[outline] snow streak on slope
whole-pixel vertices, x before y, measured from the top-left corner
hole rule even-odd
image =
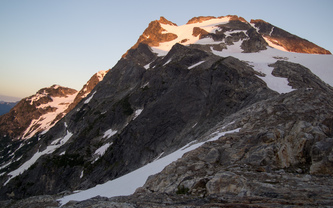
[[[188,67],[188,69],[190,69],[194,68],[199,65],[205,62],[206,61],[201,61],[199,62],[194,64]]]
[[[109,138],[116,134],[118,132],[111,129],[110,129],[108,130],[104,133],[103,139],[104,138]]]
[[[64,198],[59,199],[60,203],[63,205],[72,200],[76,201],[80,201],[88,199],[97,196],[108,197],[128,195],[133,194],[136,189],[144,185],[149,176],[157,173],[163,170],[166,166],[180,158],[187,152],[191,151],[199,147],[205,143],[205,142],[212,141],[219,139],[220,137],[230,133],[238,132],[241,129],[239,128],[233,130],[224,132],[216,132],[212,134],[210,139],[204,142],[193,144],[193,142],[174,152],[162,158],[156,160],[136,170],[116,179],[107,182],[96,186],[87,190],[81,191],[77,193],[63,197]]]
[[[93,95],[89,95],[91,96],[85,100],[84,103],[86,104],[90,102],[94,95],[95,95],[96,91],[91,94]]]
[[[273,42],[267,38],[265,37],[263,37],[267,43],[268,43],[270,47],[283,51],[287,51],[286,52],[288,51],[283,47]]]
[[[4,184],[3,186],[5,186],[10,180],[19,175],[32,166],[38,159],[39,158],[44,155],[53,153],[54,151],[63,145],[70,139],[73,134],[71,133],[67,130],[67,132],[65,136],[57,139],[52,142],[46,149],[41,152],[37,152],[27,161],[23,164],[17,169],[7,174],[11,176],[10,177]],[[66,124],[65,122],[65,126],[66,128]]]

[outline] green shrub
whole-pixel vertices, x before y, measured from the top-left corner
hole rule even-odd
[[[178,188],[176,192],[176,194],[180,194],[178,195],[184,194],[188,194],[189,190],[190,189],[182,185],[180,186],[178,186]]]

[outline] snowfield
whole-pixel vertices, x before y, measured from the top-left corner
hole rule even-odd
[[[52,102],[38,106],[37,108],[49,108],[47,107],[55,108],[56,110],[52,112],[47,113],[43,115],[37,119],[32,120],[29,126],[25,131],[23,134],[22,139],[27,139],[33,136],[38,132],[44,131],[41,133],[44,134],[51,128],[56,124],[56,122],[52,123],[57,116],[65,111],[68,107],[74,100],[77,94],[77,93],[64,97],[50,97],[52,98]],[[42,97],[49,96],[46,94],[37,94],[36,96],[31,99],[31,106],[35,100],[36,101]]]
[[[257,53],[243,53],[239,52],[240,46],[236,45],[229,46],[231,50],[216,51],[212,49],[214,54],[223,57],[232,56],[239,59],[247,62],[252,65],[255,70],[266,74],[266,77],[259,77],[267,83],[268,87],[280,93],[287,93],[293,90],[291,88],[288,84],[288,81],[284,78],[276,77],[271,74],[273,68],[267,66],[276,62],[277,60],[282,59],[291,62],[300,64],[306,67],[312,71],[316,75],[325,82],[333,87],[333,55],[306,54],[300,53],[296,53],[284,51],[274,48],[268,47],[267,50],[264,50]]]
[[[235,42],[234,45],[228,45],[226,50],[218,51],[214,50],[211,46],[211,51],[216,55],[223,57],[232,56],[247,62],[254,67],[254,69],[265,74],[267,76],[260,78],[267,83],[268,87],[279,93],[287,93],[293,90],[288,84],[287,79],[278,77],[271,75],[273,69],[267,65],[275,63],[279,58],[287,61],[301,64],[309,69],[321,79],[329,85],[333,86],[333,55],[305,54],[301,53],[287,52],[284,48],[265,38],[266,41],[269,45],[268,49],[255,53],[242,53],[241,45],[242,41]],[[177,35],[177,38],[171,41],[160,43],[159,46],[151,47],[153,52],[158,54],[158,56],[165,56],[171,49],[174,44],[180,43],[186,46],[192,44],[212,45],[224,42],[224,40],[220,41],[215,41],[210,37],[199,39],[199,36],[193,36],[192,34],[194,26],[205,30],[210,33],[214,33],[219,29],[218,25],[229,23],[230,17],[224,17],[209,20],[199,23],[187,24],[179,26],[164,24],[160,24],[164,30],[163,33],[172,33]],[[247,33],[243,30],[226,31],[225,36],[230,36],[232,33],[241,32]],[[252,23],[251,26],[258,30]],[[187,40],[186,42],[182,42],[182,40]]]
[[[205,30],[210,33],[214,33],[218,29],[217,25],[229,23],[230,17],[224,17],[222,18],[218,18],[209,20],[199,23],[187,24],[179,26],[172,25],[166,24],[161,24],[162,28],[166,31],[161,32],[164,33],[172,33],[177,35],[178,37],[172,41],[160,43],[158,47],[154,47],[152,48],[154,52],[156,52],[161,56],[163,56],[167,54],[167,52],[171,50],[172,46],[178,43],[183,42],[181,41],[187,39],[187,41],[182,44],[187,45],[196,43],[199,41],[199,37],[199,36],[196,37],[192,35],[193,29],[195,27],[199,27]],[[200,40],[201,41],[206,41],[204,40]],[[212,41],[207,41],[210,42]]]

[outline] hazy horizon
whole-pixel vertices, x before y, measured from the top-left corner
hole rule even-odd
[[[0,95],[0,101],[9,102],[15,102],[19,101],[24,97],[20,98],[22,97],[11,97],[13,96]]]

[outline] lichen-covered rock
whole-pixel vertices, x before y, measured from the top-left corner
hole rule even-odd
[[[168,166],[160,173],[150,177],[140,192],[145,193],[163,193],[176,194],[180,186],[188,194],[194,196],[217,199],[222,197],[226,201],[231,202],[237,199],[239,202],[248,204],[248,200],[255,200],[263,204],[283,204],[287,202],[292,205],[309,206],[319,205],[324,206],[330,203],[331,187],[333,183],[332,152],[332,138],[328,131],[333,111],[332,94],[330,88],[326,88],[328,92],[316,90],[299,90],[261,102],[255,104],[231,116],[235,121],[229,128],[243,127],[240,132],[227,135],[216,141],[206,143],[199,148],[188,153],[182,158]],[[244,120],[252,125],[243,124]],[[290,102],[295,99],[300,102]]]

